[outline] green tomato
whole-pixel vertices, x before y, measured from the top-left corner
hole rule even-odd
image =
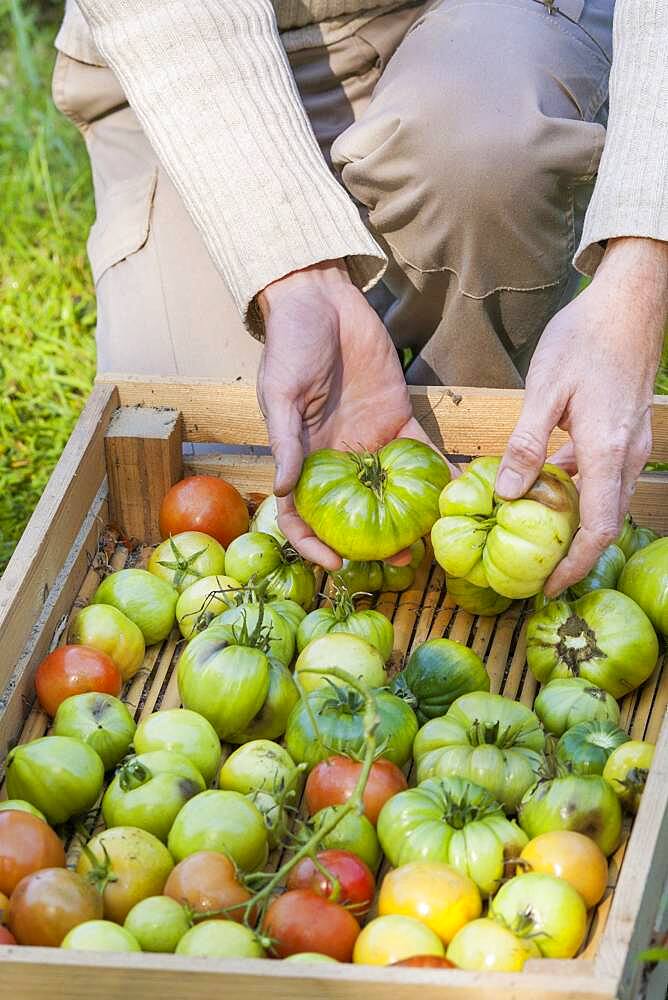
[[[500,888],[490,905],[489,916],[507,928],[531,938],[545,958],[561,959],[573,958],[583,943],[587,927],[587,916],[584,902],[574,887],[566,880],[544,873],[528,873],[513,878]]]
[[[193,764],[186,757],[172,751],[158,750],[132,757],[123,763],[105,793],[102,806],[106,827],[131,826],[147,831],[162,841],[166,841],[173,822],[185,803],[205,789],[204,780]]]
[[[571,603],[562,599],[551,602],[529,619],[527,631],[527,664],[535,676],[542,684],[557,678],[582,677],[611,694],[615,698],[621,698],[644,682],[654,669],[659,653],[657,638],[650,620],[634,601],[617,591],[603,589],[594,591]]]
[[[202,776],[208,786],[217,774],[221,755],[221,747],[219,738],[210,723],[202,716],[195,712],[185,709],[175,708],[154,713],[148,716],[138,725],[134,739],[134,749],[140,754],[158,750],[173,751],[188,758]]]
[[[414,742],[414,752],[419,783],[428,778],[461,777],[488,790],[507,812],[514,812],[527,789],[532,786],[543,765],[544,735],[538,719],[532,711],[522,704],[500,695],[477,692],[460,696],[442,717],[430,720],[420,730]]]
[[[256,634],[259,643],[266,642],[270,654],[286,666],[290,666],[295,650],[295,631],[285,616],[273,609],[272,603],[246,603],[229,608],[215,619],[211,626],[225,625],[233,627],[239,639],[248,634]]]
[[[528,959],[541,958],[541,953],[531,938],[523,938],[516,935],[499,923],[489,918],[480,918],[464,925],[454,936],[447,949],[446,956],[457,968],[487,973],[491,971],[510,972],[520,971]]]
[[[228,743],[241,744],[256,739],[274,739],[282,736],[285,731],[290,713],[299,699],[299,693],[291,672],[281,663],[270,655],[269,660],[269,690],[262,707],[241,732],[232,733],[228,737]]]
[[[426,550],[424,542],[421,537],[408,548],[411,553],[410,563],[404,566],[396,566],[385,561],[367,561],[355,562],[344,559],[342,568],[334,576],[334,582],[347,588],[350,593],[401,592],[411,587],[415,580],[416,570],[423,562]]]
[[[300,653],[312,641],[327,634],[341,632],[354,635],[366,641],[377,649],[386,663],[390,658],[394,643],[394,630],[392,624],[385,615],[372,609],[356,611],[351,594],[345,586],[338,585],[331,608],[322,607],[313,611],[302,620],[297,631],[297,648]]]
[[[656,532],[648,528],[639,526],[634,521],[630,514],[626,513],[622,529],[619,536],[616,540],[616,544],[621,548],[627,560],[638,551],[648,545],[659,537]]]
[[[478,587],[490,587],[498,594],[512,599],[530,597],[539,592],[554,568],[566,553],[578,524],[578,493],[570,477],[561,468],[546,464],[534,485],[521,499],[510,501],[503,500],[494,491],[500,458],[486,457],[474,460],[463,474],[444,488],[439,503],[441,517],[432,528],[432,542],[436,559],[450,576],[466,579]]]
[[[89,692],[71,696],[63,701],[58,708],[53,724],[52,731],[53,735],[78,739],[92,748],[100,757],[106,771],[116,766],[127,753],[133,739],[136,729],[134,718],[124,703],[110,694]]]
[[[622,825],[621,809],[615,791],[601,775],[564,774],[560,776],[541,780],[526,792],[518,808],[518,821],[531,840],[540,834],[556,830],[569,830],[581,833],[593,839],[607,856],[615,850],[620,841]]]
[[[245,794],[262,791],[276,798],[281,797],[289,787],[297,791],[301,789],[303,769],[299,769],[286,749],[278,744],[267,739],[256,739],[237,748],[225,761],[220,771],[218,783],[220,788]]]
[[[534,710],[546,730],[556,736],[561,736],[567,730],[581,722],[592,721],[606,721],[618,725],[620,718],[620,709],[612,695],[581,677],[555,678],[546,684],[535,698]]]
[[[334,686],[313,690],[297,703],[289,718],[285,736],[286,746],[292,758],[298,763],[305,763],[310,768],[335,753],[358,757],[364,752],[364,701],[359,693],[347,687]],[[414,712],[406,703],[385,689],[373,692],[380,721],[376,732],[377,746],[382,749],[382,756],[402,768],[409,760],[418,726]]]
[[[283,960],[286,961],[301,963],[330,963],[339,964],[336,959],[335,959],[330,956],[312,952],[300,952],[288,956]]]
[[[273,536],[282,547],[287,542],[287,538],[281,531],[278,526],[278,509],[276,497],[271,493],[258,506],[250,522],[249,531],[257,533],[265,533]]]
[[[306,615],[306,610],[299,604],[295,601],[287,599],[273,598],[268,603],[271,610],[282,618],[289,624],[295,635],[300,624]]]
[[[375,453],[323,449],[306,456],[294,494],[297,511],[319,538],[346,559],[358,561],[386,559],[414,543],[429,531],[438,516],[438,499],[441,489],[451,480],[447,463],[428,445],[406,438],[393,440]]]
[[[265,958],[265,951],[259,939],[252,930],[234,921],[214,919],[204,921],[191,928],[178,942],[175,951],[177,955],[229,958]]]
[[[610,784],[623,806],[632,814],[637,812],[654,756],[655,747],[650,742],[630,740],[612,751],[603,769],[603,778]]]
[[[176,605],[176,618],[182,636],[187,639],[202,631],[220,614],[234,604],[234,591],[241,587],[240,582],[227,575],[201,577],[181,592]]]
[[[104,768],[101,758],[91,747],[77,739],[55,735],[40,738],[17,746],[9,753],[7,760],[7,793],[9,798],[24,799],[41,811],[52,826],[65,822],[73,816],[86,812],[94,805],[101,791],[104,778]]]
[[[117,608],[110,605],[100,604],[92,604],[81,609],[72,620],[68,632],[68,643],[79,644],[92,647],[107,654],[116,665],[125,681],[133,677],[142,665],[145,652],[145,644],[143,635],[139,627]]]
[[[257,871],[266,863],[268,852],[267,834],[263,818],[254,804],[245,796],[237,792],[211,790],[200,793],[185,804],[175,820],[168,837],[169,850],[177,862],[201,850],[220,851],[227,854],[239,868],[245,871]]]
[[[617,586],[617,582],[626,562],[626,557],[620,547],[613,543],[604,550],[589,573],[579,582],[571,586],[568,591],[569,598],[576,599],[597,589],[613,589]]]
[[[391,866],[398,867],[413,861],[437,861],[449,864],[474,881],[483,896],[492,895],[509,872],[507,858],[517,858],[528,841],[526,834],[512,821],[506,819],[500,804],[483,788],[462,778],[427,779],[417,787],[396,794],[385,803],[379,817],[377,829],[380,844]]]
[[[152,645],[166,639],[175,623],[175,609],[179,592],[168,583],[143,569],[123,569],[111,574],[99,585],[92,599],[92,604],[106,604],[117,608],[139,627],[143,635],[146,645]]]
[[[9,799],[0,802],[0,811],[20,811],[32,814],[46,823],[47,821],[45,815],[28,801],[21,799]]]
[[[90,920],[77,925],[67,933],[59,947],[72,950],[122,952],[138,952],[142,950],[138,941],[130,931],[109,920]]]
[[[167,582],[181,594],[198,579],[225,573],[225,549],[216,539],[202,532],[196,531],[184,531],[168,538],[158,545],[152,553],[148,563],[148,571]]]
[[[409,704],[415,710],[419,723],[443,715],[454,701],[463,694],[476,691],[489,691],[490,681],[482,661],[474,651],[458,642],[443,638],[436,638],[423,643],[414,650],[405,667],[392,681],[391,690]]]
[[[659,633],[668,638],[668,537],[664,537],[652,542],[632,555],[621,574],[618,583],[618,589],[624,594],[635,601],[643,610]]]
[[[367,864],[372,872],[376,872],[382,857],[381,851],[375,828],[366,817],[355,812],[348,812],[329,833],[322,838],[319,850],[339,850],[350,851]],[[347,807],[343,805],[334,805],[322,809],[315,813],[310,822],[310,828],[314,831],[320,830]]]
[[[387,681],[383,657],[376,648],[363,639],[343,632],[327,634],[313,640],[300,653],[295,666],[295,674],[304,691],[308,692],[324,686],[330,686],[326,678],[330,668],[337,668],[364,682],[371,688],[384,686]]]
[[[578,723],[566,731],[559,739],[556,749],[557,760],[567,765],[572,772],[578,774],[601,774],[610,754],[629,739],[625,732],[609,721],[587,721]]]
[[[499,595],[490,587],[479,587],[465,579],[447,576],[447,591],[460,607],[467,612],[474,615],[489,616],[495,616],[504,612],[513,603],[510,598]]]
[[[167,896],[152,896],[139,901],[130,911],[124,921],[124,928],[131,933],[143,952],[173,953],[181,939],[192,925],[185,909],[179,902]]]
[[[229,546],[226,555],[225,568],[227,573],[246,584],[253,582],[259,586],[266,597],[292,600],[304,607],[311,606],[315,595],[315,578],[312,568],[301,559],[293,548],[287,544],[281,546],[273,535],[256,531],[252,531],[238,537]]]
[[[190,641],[182,654],[177,666],[177,680],[179,692],[184,707],[199,713],[210,722],[221,739],[225,740],[248,725],[262,709],[269,691],[270,669],[268,657],[261,649],[248,645],[235,644],[234,627],[215,623]]]

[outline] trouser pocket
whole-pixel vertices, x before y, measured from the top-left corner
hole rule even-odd
[[[59,51],[57,54],[52,77],[52,98],[57,109],[85,133],[91,124],[111,113],[127,106],[127,102],[121,86],[112,70],[108,68],[81,62]]]

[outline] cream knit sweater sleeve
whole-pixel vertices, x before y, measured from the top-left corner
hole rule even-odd
[[[114,70],[153,147],[180,192],[240,310],[255,333],[261,332],[255,310],[248,310],[257,291],[288,273],[326,259],[346,258],[353,281],[365,290],[383,274],[386,258],[362,222],[352,200],[330,172],[319,149],[302,104],[280,40],[271,0],[78,0],[89,23],[97,49]]]
[[[586,216],[582,239],[575,258],[577,269],[592,275],[603,255],[602,240],[624,236],[648,237],[668,242],[668,0],[617,0],[614,17],[613,60],[610,84],[610,112],[604,149],[592,198]]]

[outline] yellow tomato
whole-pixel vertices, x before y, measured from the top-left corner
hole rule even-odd
[[[357,964],[380,965],[390,965],[398,961],[418,955],[431,955],[444,956],[444,947],[438,936],[423,923],[410,917],[395,915],[379,917],[371,921],[363,928],[356,941],[353,954],[353,962]]]
[[[452,940],[447,950],[447,956],[458,968],[477,971],[520,971],[528,958],[541,958],[541,952],[530,938],[522,939],[500,924],[488,918],[480,918],[469,923],[459,930]]]
[[[446,863],[425,861],[406,864],[389,872],[384,878],[379,895],[378,905],[379,915],[396,914],[415,918],[429,927],[447,945],[460,928],[481,914],[481,900],[479,890],[473,881]]]
[[[540,835],[531,840],[523,849],[520,856],[530,867],[531,871],[552,875],[567,881],[578,891],[588,909],[600,901],[606,890],[608,874],[607,860],[598,845],[590,838],[580,833],[566,830],[555,830]]]

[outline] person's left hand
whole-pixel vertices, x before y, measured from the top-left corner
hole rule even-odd
[[[617,537],[637,479],[651,451],[651,402],[668,310],[668,243],[645,239],[624,238],[610,241],[592,283],[549,322],[540,340],[528,372],[523,408],[501,463],[495,488],[505,499],[517,499],[530,488],[546,459],[549,437],[556,426],[568,432],[572,442],[551,459],[572,472],[579,470],[580,526],[569,551],[546,583],[545,594],[554,596],[586,575],[604,548]]]

